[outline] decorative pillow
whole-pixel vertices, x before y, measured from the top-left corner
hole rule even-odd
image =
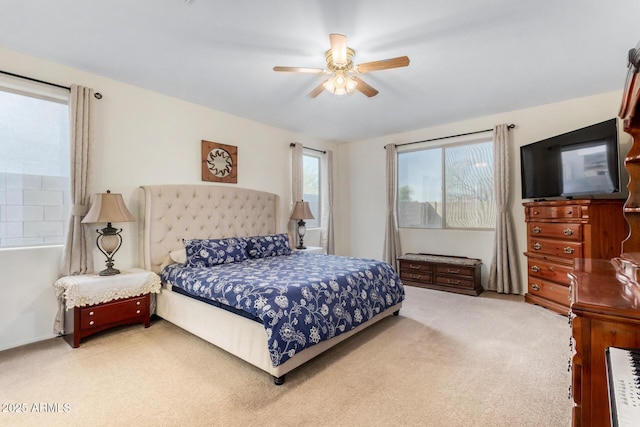
[[[223,239],[184,239],[186,252],[187,262],[190,267],[209,267],[225,263],[230,263],[243,261],[247,259],[247,252],[246,250],[247,244],[244,238],[227,238]]]
[[[178,263],[183,264],[187,262],[186,248],[182,248],[182,249],[171,251],[169,255],[170,255],[171,260],[172,260],[176,263]]]
[[[289,244],[289,239],[286,233],[271,235],[250,237],[246,238],[247,244],[247,252],[250,258],[262,258],[274,256],[287,255],[291,254],[291,250]]]

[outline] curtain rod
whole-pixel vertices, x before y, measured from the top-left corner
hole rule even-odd
[[[0,69],[0,74],[3,74],[18,78],[35,82],[51,86],[60,88],[62,89],[71,90],[70,87],[57,84],[29,77],[1,70]],[[93,94],[96,99],[101,99],[102,97],[101,93],[97,92]]]
[[[313,148],[303,146],[304,149],[306,149],[322,153],[322,154],[326,154],[326,152],[325,150],[321,150]],[[294,147],[295,145],[294,143],[290,143],[290,147]]]
[[[395,144],[396,147],[401,146],[414,144],[428,142],[451,138],[476,134],[481,133],[493,131],[493,129],[486,129],[482,130],[464,133],[453,135],[435,138],[430,139],[399,144]],[[515,128],[515,124],[509,124],[507,127],[508,130]]]

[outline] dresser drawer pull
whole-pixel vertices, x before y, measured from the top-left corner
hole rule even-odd
[[[541,232],[541,228],[537,226],[536,226],[532,229],[533,233],[538,234]]]
[[[539,215],[539,212],[538,211],[534,211],[533,214],[535,215]]]
[[[573,235],[573,230],[571,229],[564,229],[563,231],[564,235],[569,236]]]
[[[141,310],[137,310],[136,313],[136,314],[140,314],[141,312]]]
[[[94,314],[94,313],[92,310],[90,313],[89,311],[89,316],[93,316]]]
[[[455,280],[447,279],[447,283],[450,284],[456,285],[460,284],[460,281],[459,280]]]
[[[141,302],[140,301],[137,301],[136,305],[139,305],[137,306],[141,305]]]
[[[565,247],[564,249],[564,253],[569,254],[573,254],[574,250],[573,248],[569,247]]]
[[[531,285],[532,289],[535,291],[539,291],[540,289],[539,285],[534,283],[534,284]]]
[[[540,269],[538,266],[535,265],[531,267],[531,269],[532,271],[537,273],[538,271],[539,273]]]
[[[551,271],[555,271],[555,267],[554,266],[550,266],[549,269]]]
[[[447,272],[450,273],[456,274],[460,273],[460,270],[458,269],[453,269],[447,268]]]
[[[540,243],[536,242],[533,246],[533,247],[535,250],[539,250],[543,247],[542,246]]]
[[[95,322],[94,321],[90,321],[89,324],[90,325],[94,325]]]
[[[414,269],[418,269],[422,266],[419,264],[410,264],[409,263],[408,268]]]

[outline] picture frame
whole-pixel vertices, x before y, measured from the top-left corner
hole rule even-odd
[[[233,183],[237,183],[238,159],[238,147],[211,141],[201,140],[201,159],[202,180],[210,182]]]

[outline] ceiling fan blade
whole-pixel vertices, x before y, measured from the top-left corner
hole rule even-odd
[[[330,41],[333,63],[336,65],[342,66],[347,65],[347,47],[346,36],[339,34],[330,34]]]
[[[276,66],[272,69],[277,72],[291,72],[304,73],[319,74],[324,72],[325,70],[317,68],[292,67],[280,66]]]
[[[408,66],[410,62],[409,58],[405,56],[398,57],[384,60],[370,62],[357,65],[358,72],[363,73],[388,69]]]
[[[317,97],[324,89],[324,86],[323,86],[326,81],[325,79],[325,81],[321,83],[315,88],[307,95],[308,97],[313,98]]]
[[[351,77],[357,82],[357,84],[356,89],[368,97],[372,97],[378,94],[378,90],[377,90],[356,76]]]

